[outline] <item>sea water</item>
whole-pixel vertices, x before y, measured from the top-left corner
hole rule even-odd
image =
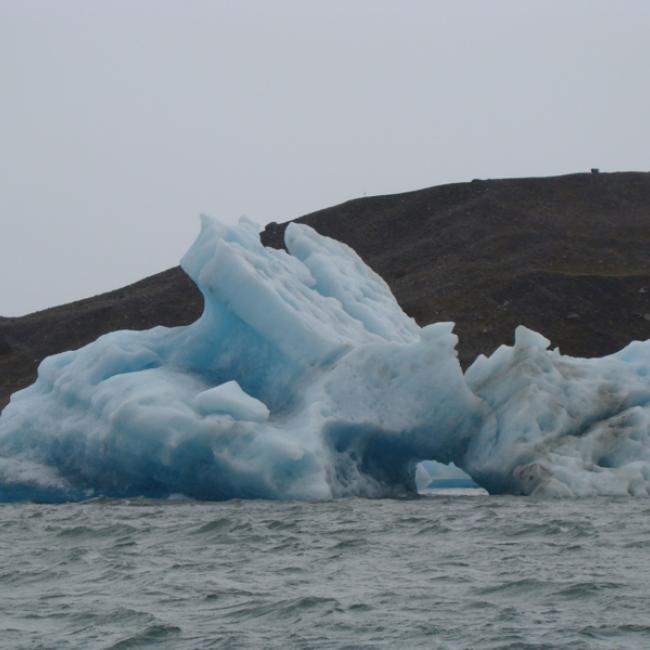
[[[0,506],[0,647],[13,649],[240,648],[550,648],[601,649],[650,647],[650,502],[644,499],[616,498],[561,500],[489,496],[471,491],[432,492],[412,500],[345,499],[322,502],[237,501],[204,503],[182,500],[103,500],[65,505],[7,504]]]

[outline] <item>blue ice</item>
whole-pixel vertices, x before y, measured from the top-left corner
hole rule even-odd
[[[83,348],[44,359],[35,384],[14,394],[0,417],[0,500],[34,499],[52,501],[84,499],[100,495],[164,497],[179,493],[198,499],[258,498],[321,499],[353,495],[373,497],[409,495],[416,491],[416,474],[440,475],[441,464],[463,472],[491,492],[559,496],[614,494],[647,495],[650,491],[650,341],[632,343],[619,353],[600,359],[573,359],[550,349],[545,337],[520,326],[513,346],[502,346],[489,357],[479,357],[464,375],[458,362],[452,322],[420,327],[401,310],[386,284],[348,246],[319,235],[306,225],[289,224],[285,238],[288,252],[262,247],[257,226],[245,220],[232,227],[204,217],[200,234],[181,264],[203,293],[206,309],[191,326],[110,333]]]

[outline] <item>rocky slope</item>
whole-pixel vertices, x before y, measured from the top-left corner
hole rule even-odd
[[[461,362],[466,365],[480,352],[489,353],[501,343],[511,343],[514,328],[521,323],[544,334],[565,353],[580,356],[599,356],[613,352],[632,340],[650,338],[650,173],[632,172],[608,174],[579,174],[550,178],[483,180],[440,186],[402,194],[357,199],[301,217],[299,221],[352,246],[390,285],[402,307],[421,324],[443,320],[456,321]],[[177,325],[191,322],[201,313],[202,297],[178,266],[116,291],[17,318],[0,318],[0,409],[6,404],[12,392],[33,382],[38,363],[44,356],[83,345],[104,333],[120,328],[143,329],[158,325]],[[281,246],[284,224],[269,224],[262,235],[266,245]]]

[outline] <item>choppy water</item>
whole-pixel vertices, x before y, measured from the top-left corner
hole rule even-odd
[[[650,502],[638,499],[606,499],[558,501],[479,496],[437,495],[408,501],[353,499],[322,503],[233,502],[204,504],[183,502],[109,501],[64,505],[4,505],[0,507],[0,648],[171,648],[571,648],[650,648]]]

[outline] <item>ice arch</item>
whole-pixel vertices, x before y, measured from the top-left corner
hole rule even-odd
[[[114,332],[81,349],[44,359],[34,385],[15,394],[0,418],[0,499],[78,499],[101,494],[164,496],[179,493],[198,498],[327,498],[350,495],[377,496],[409,494],[415,492],[415,466],[421,459],[455,463],[492,492],[566,495],[647,493],[650,485],[650,343],[635,343],[613,356],[597,360],[570,359],[548,349],[548,342],[539,335],[519,327],[514,347],[502,347],[488,359],[480,357],[464,376],[456,358],[453,324],[440,323],[421,328],[401,310],[384,281],[369,269],[348,246],[321,236],[305,225],[290,224],[285,235],[288,252],[262,247],[256,225],[244,221],[234,228],[204,217],[200,234],[181,264],[203,292],[206,307],[200,319],[186,327]]]

